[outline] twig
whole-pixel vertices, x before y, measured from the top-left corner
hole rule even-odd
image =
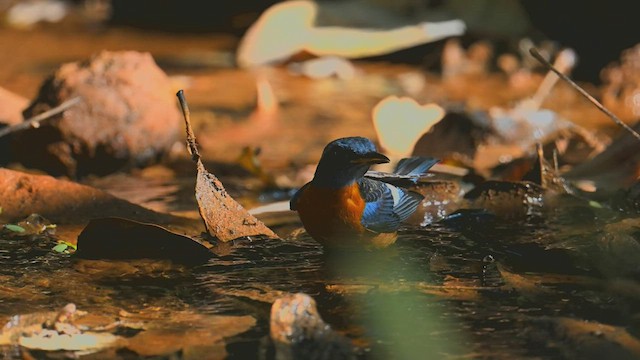
[[[558,80],[559,78],[553,71],[549,71],[540,85],[537,91],[532,98],[535,110],[538,110],[544,101],[550,94],[552,89]],[[554,68],[563,73],[569,72],[575,64],[575,53],[570,49],[563,49],[557,56],[553,64]]]
[[[632,134],[636,139],[640,140],[640,135],[633,129],[626,124],[614,114],[606,108],[597,100],[567,76],[558,70],[550,63],[540,55],[536,48],[532,47],[529,51],[533,57],[544,65],[550,70],[557,74],[559,77],[565,81],[596,106],[600,110],[612,119],[615,123],[623,128]]]
[[[559,174],[559,165],[558,154],[558,150],[557,145],[555,145],[553,151],[553,162],[554,170],[556,174]]]
[[[185,120],[186,129],[187,137],[187,143],[188,149],[193,161],[196,162],[200,159],[200,155],[197,147],[196,140],[195,136],[192,129],[190,121],[190,112],[184,94],[183,90],[179,90],[176,94],[179,100],[180,104]]]
[[[58,114],[63,112],[69,108],[81,102],[81,97],[75,97],[68,100],[55,107],[37,115],[27,120],[17,124],[0,129],[0,138],[12,133],[24,130],[30,127],[38,127],[40,122]]]

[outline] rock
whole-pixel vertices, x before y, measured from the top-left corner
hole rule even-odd
[[[315,300],[306,294],[298,293],[285,296],[276,300],[271,307],[270,334],[276,349],[276,359],[280,360],[289,359],[355,359],[349,340],[345,338],[331,329],[329,325],[325,323],[318,313]]]
[[[0,87],[0,124],[13,125],[20,123],[23,119],[22,112],[28,105],[29,101],[21,96],[13,93]]]
[[[148,53],[128,52],[103,52],[86,61],[64,64],[44,82],[37,97],[24,113],[26,119],[55,106],[72,97],[82,96],[83,102],[44,123],[38,129],[30,129],[14,136],[13,148],[16,159],[27,166],[41,169],[55,175],[81,176],[92,173],[103,175],[129,165],[144,165],[154,161],[167,150],[177,139],[181,124],[170,81]]]

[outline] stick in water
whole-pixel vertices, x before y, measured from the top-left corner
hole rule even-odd
[[[196,142],[195,136],[192,129],[190,121],[190,111],[188,105],[184,96],[183,90],[179,90],[176,94],[179,100],[180,104],[185,120],[187,136],[187,143],[188,149],[192,157],[192,160],[196,162],[200,159],[200,155],[197,147]]]
[[[38,127],[40,122],[63,112],[69,108],[77,104],[81,101],[81,97],[75,97],[68,100],[53,108],[46,111],[18,124],[0,129],[0,138],[12,133],[24,130],[30,127]]]
[[[597,100],[572,80],[566,75],[556,69],[550,62],[543,58],[536,48],[532,47],[529,51],[533,57],[544,65],[550,70],[557,74],[558,76],[569,84],[574,88],[582,95],[595,105],[596,107],[612,119],[615,123],[623,128],[632,134],[636,138],[640,141],[640,135],[633,129],[626,124],[614,114],[606,108]]]

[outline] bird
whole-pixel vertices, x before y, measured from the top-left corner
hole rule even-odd
[[[389,158],[378,151],[372,141],[363,137],[344,137],[330,142],[324,149],[312,180],[299,189],[290,200],[290,209],[297,211],[307,233],[317,241],[327,247],[364,246],[370,248],[381,248],[391,245],[396,241],[398,228],[416,209],[424,198],[421,194],[372,178],[364,177],[372,165],[390,162]],[[393,174],[398,176],[423,174],[436,163],[436,159],[415,157],[401,160]]]

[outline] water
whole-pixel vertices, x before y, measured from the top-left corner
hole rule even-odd
[[[593,260],[589,252],[605,225],[617,221],[617,215],[569,203],[562,208],[526,218],[507,220],[476,212],[424,228],[407,228],[402,231],[395,246],[379,252],[325,252],[320,245],[305,235],[285,240],[237,240],[222,254],[200,267],[188,269],[151,261],[110,262],[106,261],[78,261],[71,256],[50,251],[55,242],[45,236],[0,238],[0,316],[47,311],[54,311],[71,302],[93,314],[115,314],[121,309],[134,313],[151,308],[165,317],[188,310],[203,315],[253,316],[257,323],[250,330],[225,340],[228,359],[273,358],[274,350],[268,339],[270,304],[284,293],[303,292],[313,296],[323,317],[332,327],[353,340],[361,359],[411,358],[427,352],[437,358],[479,357],[504,358],[569,358],[579,354],[580,336],[565,334],[558,324],[559,319],[587,320],[625,327],[632,325],[630,316],[639,312],[637,298],[614,291],[604,285],[602,261]],[[11,358],[20,353],[16,348],[4,347],[5,355]],[[582,246],[568,245],[577,237],[581,238]]]

